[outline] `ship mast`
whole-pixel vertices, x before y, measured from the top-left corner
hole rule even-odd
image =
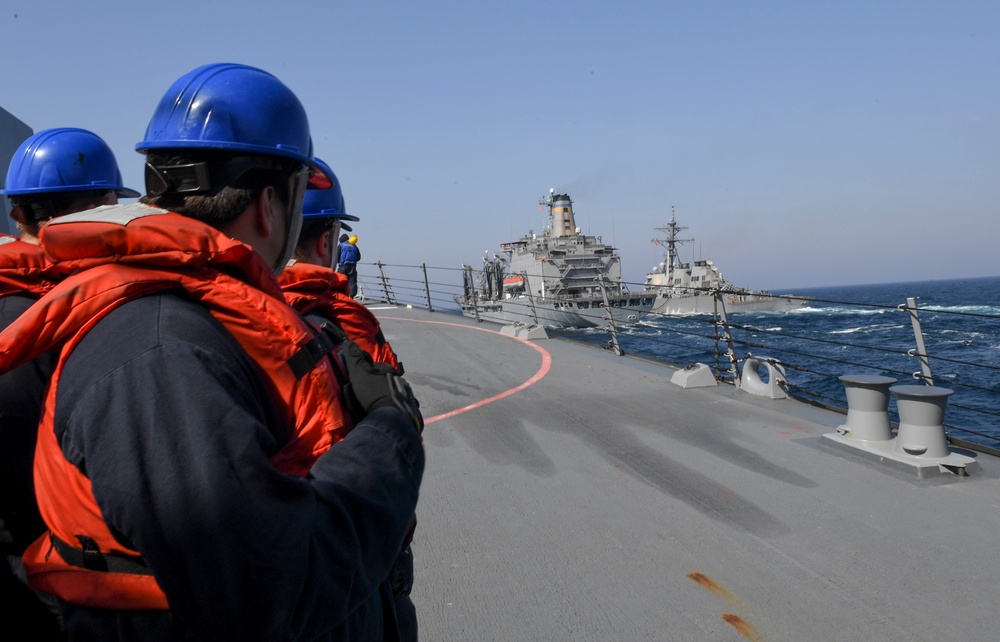
[[[664,232],[668,235],[666,239],[651,239],[656,244],[665,244],[667,248],[668,267],[672,270],[680,262],[675,244],[693,241],[693,238],[683,239],[677,238],[677,233],[688,228],[685,226],[680,226],[676,223],[674,207],[672,207],[671,218],[665,227],[653,228]]]

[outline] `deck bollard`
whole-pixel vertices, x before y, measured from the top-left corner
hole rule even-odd
[[[778,399],[785,399],[788,395],[783,386],[786,381],[785,367],[777,360],[764,357],[755,357],[748,355],[744,363],[738,387],[746,392],[756,395]],[[764,381],[761,377],[759,371],[762,366],[767,372],[768,381]]]
[[[841,428],[852,438],[867,441],[886,441],[892,439],[888,410],[890,387],[899,381],[895,378],[878,375],[851,374],[838,377],[844,383],[848,407],[846,422]]]
[[[695,363],[681,370],[675,371],[671,377],[670,382],[683,388],[705,387],[710,386],[717,386],[718,382],[714,374],[708,365],[701,363]]]
[[[899,385],[890,387],[890,391],[896,395],[899,423],[895,445],[896,452],[927,458],[943,458],[950,454],[944,429],[943,423],[948,397],[953,394],[953,390],[933,386],[919,385]]]

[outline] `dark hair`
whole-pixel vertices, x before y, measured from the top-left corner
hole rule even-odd
[[[63,192],[50,192],[41,194],[19,195],[11,195],[11,205],[19,209],[21,215],[17,220],[19,229],[37,237],[41,224],[53,218],[93,208],[105,204],[107,196],[113,190],[101,189]]]
[[[341,243],[346,241],[350,238],[349,237],[346,233],[340,236],[339,241]]]
[[[140,202],[172,211],[213,224],[225,223],[238,217],[259,195],[264,188],[273,187],[282,201],[286,203],[290,200],[288,177],[302,165],[296,161],[276,158],[278,169],[253,168],[244,172],[239,176],[197,193],[181,193],[170,191],[153,196],[147,195],[141,198]],[[191,150],[186,153],[178,150],[152,151],[147,154],[147,165],[156,168],[181,166],[202,163],[210,168],[224,168],[226,164],[238,158],[232,155],[213,151]],[[147,182],[147,192],[151,188]]]
[[[111,190],[102,189],[100,190],[87,190],[60,192],[49,192],[40,194],[18,195],[11,196],[11,205],[20,206],[25,210],[34,214],[33,219],[39,222],[99,205]]]
[[[297,245],[297,247],[304,249],[311,241],[319,236],[323,233],[332,229],[336,221],[334,218],[305,218],[303,221]]]

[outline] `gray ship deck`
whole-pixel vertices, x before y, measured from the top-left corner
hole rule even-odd
[[[527,343],[497,333],[498,327],[447,314],[372,306],[390,342],[400,355],[429,422],[424,433],[427,461],[413,549],[416,557],[415,601],[423,640],[752,640],[756,642],[847,640],[995,640],[1000,558],[992,549],[1000,528],[1000,461],[979,454],[981,470],[970,477],[925,480],[820,448],[820,437],[844,422],[844,416],[793,401],[756,398],[726,386],[685,390],[668,382],[673,369],[556,339]]]

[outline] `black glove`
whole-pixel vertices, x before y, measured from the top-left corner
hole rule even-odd
[[[420,433],[423,429],[423,419],[419,409],[419,404],[406,380],[388,363],[374,363],[370,355],[351,340],[344,340],[340,346],[340,358],[349,380],[344,387],[344,393],[349,405],[353,405],[352,412],[356,420],[383,406],[394,406],[404,413],[414,424]]]

